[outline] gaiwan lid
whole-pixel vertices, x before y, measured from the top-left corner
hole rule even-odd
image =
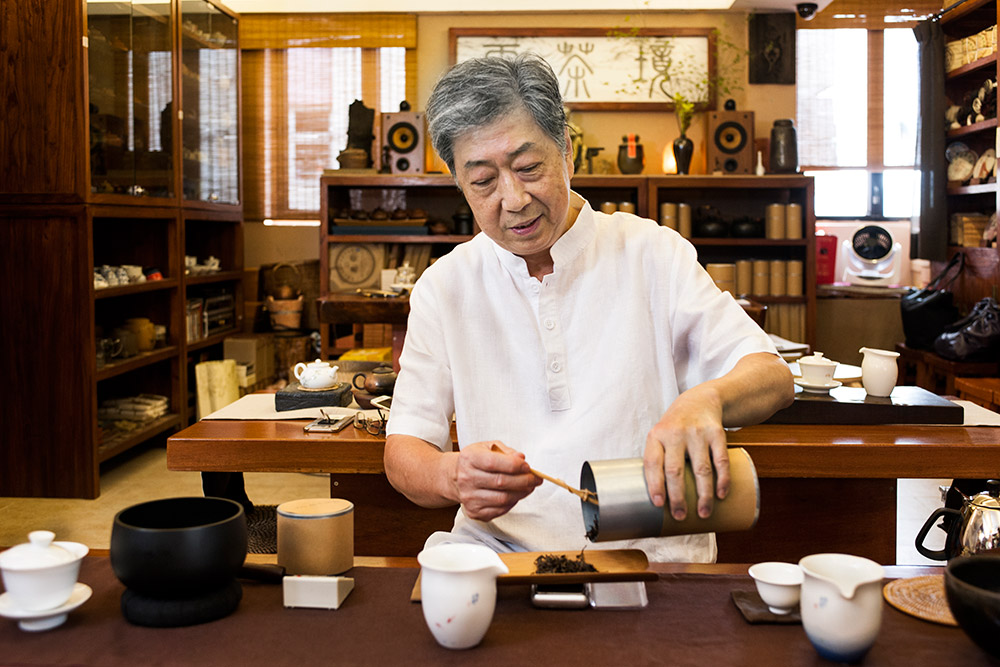
[[[42,569],[78,560],[84,554],[77,554],[58,544],[53,544],[55,534],[51,531],[39,530],[29,533],[29,542],[20,544],[0,553],[0,568],[11,570],[29,570]]]
[[[798,361],[799,364],[825,366],[836,365],[838,363],[823,357],[823,352],[815,352],[811,355],[802,357]]]
[[[348,500],[336,498],[313,498],[288,501],[279,505],[276,510],[278,514],[286,517],[299,519],[320,518],[327,518],[346,514],[353,511],[354,505]]]

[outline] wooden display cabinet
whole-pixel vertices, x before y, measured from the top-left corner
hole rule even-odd
[[[947,252],[948,256],[960,251],[966,255],[965,269],[953,285],[956,304],[962,312],[968,312],[979,299],[989,296],[1000,299],[1000,246],[994,242],[993,247],[968,247],[968,241],[966,247],[950,246]],[[970,0],[944,13],[939,20],[946,43],[974,36],[989,28],[996,28],[999,3],[995,0]],[[994,42],[991,53],[976,53],[977,57],[959,67],[945,73],[945,94],[949,104],[961,105],[967,94],[977,92],[986,80],[998,81],[998,60],[997,49]],[[948,182],[946,189],[948,216],[958,213],[980,213],[988,216],[996,212],[1000,193],[995,176],[991,175],[985,179],[962,182]],[[978,155],[989,149],[996,149],[998,120],[995,113],[993,117],[968,125],[946,130],[947,144],[962,142]],[[932,273],[936,274],[944,265],[936,261]]]
[[[684,203],[690,204],[695,223],[691,240],[697,249],[700,262],[704,265],[711,263],[733,263],[739,260],[802,261],[801,296],[772,296],[765,294],[749,294],[752,299],[769,307],[786,305],[801,306],[803,338],[795,341],[814,346],[815,342],[815,306],[816,300],[814,185],[813,178],[799,175],[728,176],[659,176],[649,178],[649,211],[659,211],[663,202]],[[766,223],[761,226],[761,237],[736,238],[728,234],[720,237],[698,237],[698,210],[710,206],[713,215],[728,223],[741,219],[757,219],[763,222],[768,204],[786,204],[799,203],[802,213],[801,238],[765,238]],[[771,319],[765,321],[765,329],[772,331],[773,317],[768,315]]]
[[[801,260],[803,265],[801,296],[753,296],[754,300],[769,305],[801,305],[805,343],[812,345],[815,339],[815,261],[813,197],[813,178],[796,175],[755,177],[731,176],[601,176],[583,175],[574,178],[571,186],[598,210],[603,202],[629,202],[635,205],[637,215],[655,218],[661,202],[687,202],[694,208],[712,204],[727,218],[751,215],[763,218],[767,203],[796,203],[802,206],[803,227],[800,239],[692,238],[702,262],[732,262],[738,259]],[[321,299],[334,292],[353,291],[351,271],[356,272],[357,287],[379,287],[376,278],[382,260],[392,252],[383,249],[393,245],[431,244],[433,256],[439,256],[470,237],[461,235],[426,235],[413,233],[413,228],[387,226],[376,233],[338,234],[338,227],[377,224],[370,221],[350,220],[351,211],[363,210],[371,213],[377,206],[389,213],[397,209],[423,209],[429,221],[451,222],[451,216],[464,202],[450,175],[398,176],[374,174],[366,175],[351,174],[327,176],[321,179],[321,206],[320,251]],[[321,325],[324,356],[335,357],[356,344],[356,336],[338,345],[332,324]],[[345,275],[332,276],[339,269],[330,256],[338,257],[345,246],[357,246],[359,256],[364,248],[382,247],[363,262],[356,256],[344,263]]]
[[[238,16],[218,3],[203,0],[82,3],[74,0],[54,0],[43,3],[7,3],[0,29],[0,41],[16,56],[0,76],[0,95],[17,101],[0,118],[0,241],[8,251],[2,264],[9,297],[0,302],[0,316],[12,332],[0,354],[0,371],[18,396],[0,408],[5,433],[0,465],[0,496],[97,497],[100,463],[152,438],[162,438],[191,420],[186,381],[194,373],[188,359],[221,357],[224,337],[241,329],[243,240],[240,182]],[[190,346],[185,335],[185,300],[192,294],[223,289],[233,294],[234,314],[228,327]],[[147,318],[167,331],[164,339],[153,349],[128,357],[112,357],[100,366],[96,346],[130,318]],[[169,413],[124,430],[97,418],[102,402],[139,394],[167,396]],[[97,289],[93,269],[129,264],[157,270],[160,279]],[[187,276],[184,255],[220,258],[220,272]],[[183,149],[201,151],[197,175],[184,171]],[[179,78],[184,71],[199,73],[200,85],[185,88]]]
[[[438,235],[425,234],[425,225],[394,225],[389,220],[376,232],[340,233],[340,229],[379,224],[375,221],[351,219],[351,211],[373,212],[378,207],[390,214],[395,210],[419,211],[428,224],[443,221],[452,231],[457,223],[452,218],[466,204],[451,175],[398,176],[371,173],[324,176],[321,180],[320,274],[320,299],[334,292],[352,291],[358,287],[379,287],[378,271],[387,267],[387,258],[406,256],[399,248],[416,244],[430,245],[430,256],[436,258],[447,252],[456,244],[470,239],[472,235],[451,233]],[[573,179],[571,186],[597,208],[604,201],[631,202],[640,215],[645,215],[648,201],[645,176],[580,176]],[[333,324],[321,324],[322,352],[327,357],[337,356],[356,344],[357,334],[344,336],[339,345]],[[478,233],[478,227],[473,222],[471,232]],[[351,255],[343,255],[349,246]]]

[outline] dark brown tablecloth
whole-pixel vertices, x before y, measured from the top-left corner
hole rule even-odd
[[[13,621],[0,618],[0,665],[213,665],[316,665],[487,664],[497,666],[560,664],[595,665],[830,665],[816,654],[800,625],[752,625],[746,622],[731,600],[731,591],[754,588],[748,576],[666,574],[648,585],[649,607],[636,611],[544,610],[531,607],[527,586],[502,586],[494,620],[482,644],[471,650],[453,651],[439,647],[425,625],[420,606],[408,600],[418,570],[407,568],[355,568],[349,572],[357,586],[339,610],[284,609],[280,585],[244,582],[244,598],[235,614],[215,622],[186,628],[152,629],[129,625],[118,609],[123,586],[114,578],[108,558],[86,558],[79,579],[94,589],[94,597],[70,615],[65,626],[43,633],[23,633]],[[930,624],[885,606],[881,634],[863,665],[997,665],[958,629]]]

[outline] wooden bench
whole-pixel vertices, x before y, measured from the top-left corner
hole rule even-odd
[[[956,377],[994,377],[1000,374],[1000,362],[962,362],[948,360],[931,351],[909,348],[903,343],[896,343],[895,350],[899,353],[900,375],[900,384],[913,383],[935,393],[945,395],[956,395]]]
[[[956,377],[955,382],[956,393],[958,397],[975,403],[996,412],[1000,412],[1000,377]]]

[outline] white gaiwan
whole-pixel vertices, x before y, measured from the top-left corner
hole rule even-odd
[[[795,383],[807,391],[818,393],[824,393],[835,387],[840,386],[840,382],[833,379],[838,363],[824,357],[822,352],[815,352],[814,354],[798,359],[798,364],[801,374],[801,378],[796,378]]]
[[[332,387],[337,384],[336,375],[338,367],[318,359],[310,364],[300,363],[296,364],[293,370],[293,374],[302,387],[309,389],[324,389]]]
[[[86,545],[73,542],[54,542],[54,532],[40,530],[29,533],[29,541],[0,553],[0,569],[6,593],[0,597],[0,615],[20,620],[20,627],[28,631],[43,630],[58,626],[65,621],[67,612],[80,605],[90,596],[91,590],[85,585],[77,582],[82,558],[90,551]]]

